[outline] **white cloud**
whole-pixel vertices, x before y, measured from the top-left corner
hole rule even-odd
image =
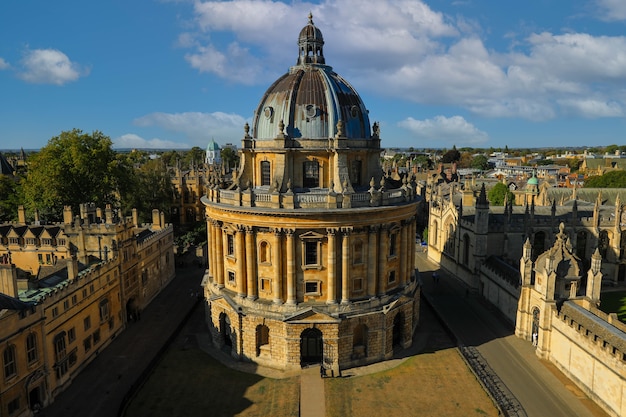
[[[179,149],[190,148],[189,144],[175,142],[156,138],[150,139],[145,139],[135,134],[125,134],[117,138],[113,139],[113,147],[118,149],[122,148],[143,149]]]
[[[439,143],[444,142],[461,146],[485,143],[488,139],[488,135],[477,128],[460,116],[453,116],[449,118],[442,116],[435,116],[433,119],[419,120],[410,117],[398,123],[399,126],[410,131],[414,139],[434,142]]]
[[[602,19],[608,21],[617,21],[626,20],[626,3],[622,0],[597,0],[597,4],[600,10],[599,12]]]
[[[134,124],[138,126],[145,127],[156,126],[172,132],[182,133],[192,141],[194,145],[204,147],[213,137],[218,143],[235,142],[243,137],[244,133],[245,118],[239,115],[219,112],[212,113],[190,112],[183,113],[152,113],[141,117],[134,120]]]
[[[71,62],[67,55],[60,51],[55,49],[36,49],[32,50],[27,50],[21,62],[23,68],[19,75],[23,80],[32,83],[51,84],[62,85],[68,82],[75,81],[80,77],[88,74],[89,70],[81,68],[78,64]]]
[[[535,33],[524,39],[503,37],[511,42],[508,52],[499,52],[488,48],[482,38],[488,34],[477,23],[462,16],[449,16],[432,9],[420,0],[323,0],[319,2],[290,2],[241,0],[225,1],[196,1],[194,10],[195,28],[188,28],[179,36],[179,46],[190,49],[185,58],[193,68],[236,83],[250,84],[271,82],[297,61],[296,35],[305,24],[309,10],[324,36],[326,62],[362,92],[373,92],[388,97],[430,105],[458,106],[484,117],[506,117],[542,121],[566,115],[590,118],[621,116],[626,102],[626,36],[595,36],[584,33]],[[596,0],[597,5],[615,20],[626,19],[626,2],[621,0]]]
[[[4,60],[4,59],[0,57],[0,70],[4,70],[10,68],[10,67],[9,63]]]

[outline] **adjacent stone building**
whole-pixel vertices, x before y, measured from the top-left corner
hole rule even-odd
[[[136,210],[129,218],[118,218],[109,206],[103,211],[90,205],[82,205],[80,214],[74,217],[71,209],[66,206],[63,222],[54,224],[26,223],[24,209],[19,208],[19,222],[0,224],[0,347],[3,373],[0,377],[0,415],[13,416],[32,415],[33,411],[50,404],[72,381],[79,372],[126,327],[174,277],[173,228],[163,223],[163,214],[154,210],[152,224],[138,225]]]
[[[414,179],[406,176],[399,180],[384,177],[380,165],[380,133],[377,123],[371,130],[368,111],[355,89],[325,63],[322,32],[310,20],[299,34],[297,63],[267,90],[256,109],[251,129],[247,124],[239,153],[240,166],[233,174],[233,183],[224,183],[221,177],[212,177],[203,203],[206,207],[209,245],[209,268],[204,281],[208,322],[214,343],[229,350],[234,357],[282,369],[320,362],[335,373],[346,367],[379,361],[392,357],[394,346],[408,347],[419,318],[419,294],[414,271],[416,217],[419,200]]]

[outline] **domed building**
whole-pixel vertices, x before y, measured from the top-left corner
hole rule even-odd
[[[239,154],[240,164],[230,183],[217,176],[210,178],[207,195],[201,200],[206,207],[209,244],[209,266],[203,284],[207,302],[206,316],[213,342],[237,358],[281,369],[288,369],[321,362],[335,374],[345,368],[392,358],[395,347],[409,347],[419,318],[419,289],[415,277],[416,215],[419,202],[414,177],[405,177],[398,181],[384,175],[380,165],[380,132],[376,122],[371,129],[367,109],[355,89],[325,63],[322,32],[310,20],[299,34],[297,64],[268,88],[255,111],[252,126],[246,124]]]

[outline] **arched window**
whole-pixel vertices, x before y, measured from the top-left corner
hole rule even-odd
[[[465,266],[469,266],[469,261],[470,243],[470,239],[468,234],[464,234],[463,239],[463,263]]]
[[[586,259],[587,236],[587,232],[585,231],[580,231],[577,233],[576,240],[576,254],[579,258],[583,260]]]
[[[351,179],[351,183],[353,187],[358,186],[361,182],[361,178],[362,162],[359,160],[354,160],[351,164],[351,171],[350,175]]]
[[[353,264],[359,264],[363,263],[363,245],[362,241],[359,240],[354,243],[353,250]]]
[[[598,249],[603,259],[605,260],[607,259],[608,249],[610,245],[610,238],[608,232],[605,230],[601,230],[599,236]]]
[[[303,167],[303,188],[314,188],[320,186],[319,175],[319,163],[316,161],[305,161]]]
[[[258,254],[260,263],[269,263],[270,261],[270,246],[267,241],[262,241],[259,245],[259,249]]]
[[[29,365],[37,361],[38,359],[37,338],[35,333],[30,333],[26,339],[26,346],[27,360]]]
[[[5,348],[3,355],[3,362],[4,374],[5,380],[17,374],[17,369],[16,356],[15,345],[10,345]]]
[[[270,161],[261,161],[261,185],[264,186],[269,186],[271,183]]]
[[[546,236],[545,232],[541,231],[535,234],[533,244],[533,248],[532,246],[533,252],[532,259],[536,261],[537,257],[545,251],[545,244]]]

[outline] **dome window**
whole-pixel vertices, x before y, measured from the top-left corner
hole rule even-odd
[[[273,115],[274,112],[273,107],[269,106],[266,106],[264,109],[264,114],[267,119],[271,119]]]
[[[351,108],[350,113],[351,111],[351,117],[353,118],[357,118],[359,115],[359,110],[358,106],[354,105]]]
[[[318,108],[314,105],[311,104],[307,105],[305,109],[305,113],[308,118],[313,118],[317,116],[318,114]]]

